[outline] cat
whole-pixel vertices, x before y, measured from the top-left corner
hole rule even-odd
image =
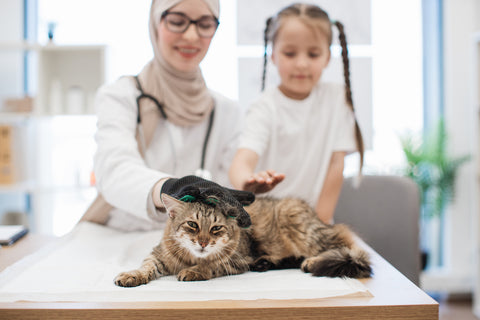
[[[303,200],[296,198],[287,198],[279,199],[268,197],[257,198],[253,203],[245,208],[251,217],[252,225],[248,228],[240,228],[232,217],[237,216],[230,210],[239,210],[224,204],[211,205],[198,202],[183,202],[167,195],[161,196],[170,217],[165,228],[163,239],[145,259],[139,269],[121,273],[113,280],[116,285],[124,287],[134,287],[168,275],[175,275],[179,281],[201,281],[223,276],[239,274],[249,271],[263,271],[282,268],[299,268],[316,276],[366,278],[371,276],[372,271],[368,253],[356,245],[353,239],[353,232],[345,225],[326,225],[318,219],[313,209]]]

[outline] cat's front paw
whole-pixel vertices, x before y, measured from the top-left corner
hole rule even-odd
[[[306,273],[310,273],[315,262],[315,259],[313,258],[308,258],[304,260],[301,265],[301,270]]]
[[[114,280],[114,282],[117,286],[128,287],[135,287],[144,284],[148,283],[148,279],[142,273],[137,270],[132,271],[120,273]]]
[[[183,269],[178,273],[177,277],[178,281],[201,281],[210,279],[211,278],[207,275],[197,270],[189,269]]]
[[[251,269],[252,271],[263,272],[273,269],[275,266],[275,264],[268,260],[263,258],[259,258],[251,265]]]

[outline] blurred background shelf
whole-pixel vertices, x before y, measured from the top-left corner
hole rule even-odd
[[[32,95],[31,112],[36,115],[77,114],[93,113],[93,101],[96,90],[105,82],[106,67],[105,63],[106,45],[72,45],[38,44],[18,42],[19,43],[0,43],[0,57],[4,62],[5,66],[18,64],[20,59],[25,62],[25,73],[31,73],[29,79],[23,81],[23,93],[21,94],[0,90],[0,110],[9,113],[15,113],[14,107],[6,106],[6,101],[16,99],[20,100],[25,98],[25,91]],[[5,74],[9,71],[5,68]]]
[[[73,226],[96,194],[96,190],[92,185],[93,155],[95,149],[93,135],[96,124],[94,113],[94,96],[97,90],[106,80],[105,56],[107,47],[103,45],[59,45],[51,43],[42,44],[33,42],[11,41],[0,36],[0,133],[5,139],[0,139],[0,213],[25,213],[30,229],[40,233],[60,235]]]
[[[21,123],[30,119],[33,115],[32,113],[14,112],[0,112],[0,124],[12,124]]]
[[[0,184],[0,193],[30,193],[34,192],[35,188],[34,183],[32,182],[17,182],[19,183],[7,184]]]

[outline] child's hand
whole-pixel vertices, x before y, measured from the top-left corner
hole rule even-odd
[[[243,190],[249,191],[255,193],[264,193],[269,191],[273,189],[276,185],[284,180],[285,174],[281,173],[277,173],[273,170],[266,170],[268,171],[263,171],[253,174],[245,183]]]

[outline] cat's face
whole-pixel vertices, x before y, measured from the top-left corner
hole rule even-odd
[[[170,221],[172,233],[171,235],[180,246],[187,250],[196,258],[221,257],[229,254],[237,245],[240,235],[240,229],[235,220],[227,217],[220,206],[212,206],[201,203],[185,203],[170,197],[168,200],[162,199],[170,216]]]

